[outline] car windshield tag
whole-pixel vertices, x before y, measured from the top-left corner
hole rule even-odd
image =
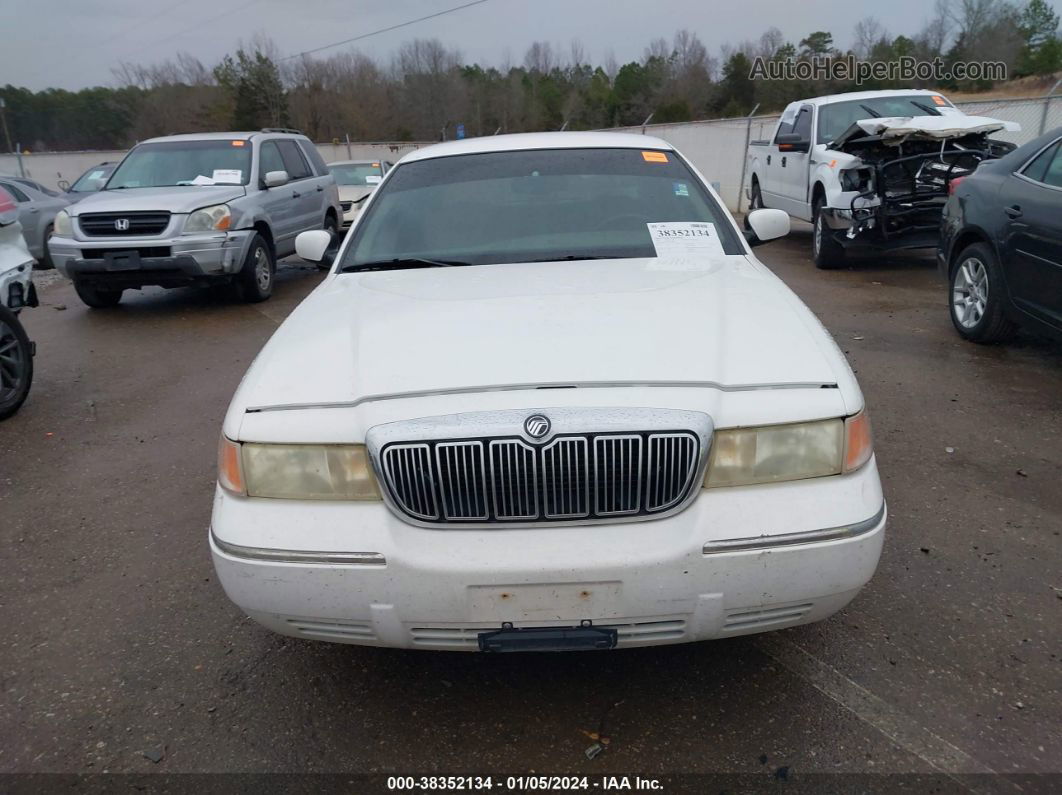
[[[725,253],[714,225],[706,222],[660,222],[662,223],[647,223],[657,257],[701,255],[720,255]]]
[[[220,183],[227,183],[240,184],[242,181],[242,169],[213,169],[212,179],[215,184]]]

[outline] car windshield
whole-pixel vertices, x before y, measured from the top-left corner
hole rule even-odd
[[[248,141],[238,140],[177,140],[142,144],[133,149],[115,170],[105,189],[110,190],[128,188],[227,184],[246,185],[250,176],[251,146]]]
[[[328,165],[329,170],[334,177],[337,185],[342,186],[373,186],[381,182],[383,174],[380,162],[367,162],[365,163],[347,163]]]
[[[101,165],[88,170],[71,186],[69,192],[74,193],[86,193],[99,191],[106,182],[107,178],[114,170],[114,165]]]
[[[944,98],[938,95],[899,95],[895,96],[885,96],[834,103],[821,106],[819,114],[817,142],[821,144],[828,143],[837,139],[856,121],[878,117],[904,117],[954,114],[959,112]]]
[[[647,224],[712,224],[724,254],[739,254],[743,252],[725,212],[675,152],[621,148],[510,151],[435,158],[398,165],[375,195],[339,267],[343,270],[408,259],[483,264],[599,258],[655,257],[657,252]]]

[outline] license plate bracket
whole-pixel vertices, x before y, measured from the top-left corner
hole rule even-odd
[[[105,269],[109,271],[117,271],[138,270],[141,266],[141,260],[139,251],[133,250],[126,252],[108,252],[104,255],[105,265]]]
[[[595,627],[587,621],[578,626],[566,627],[542,627],[516,628],[509,624],[503,624],[501,629],[483,632],[478,635],[479,650],[483,652],[499,653],[529,651],[558,651],[603,650],[616,648],[619,632],[614,628]]]

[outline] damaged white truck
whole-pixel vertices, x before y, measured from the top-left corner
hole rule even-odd
[[[771,139],[751,142],[747,154],[747,194],[751,209],[775,208],[814,225],[813,256],[817,268],[830,269],[845,266],[846,252],[858,248],[884,250],[936,247],[941,215],[952,181],[973,172],[982,160],[1000,157],[1013,149],[1015,144],[988,138],[993,132],[1021,130],[1016,123],[964,114],[938,92],[924,90],[850,92],[789,103],[779,120]]]

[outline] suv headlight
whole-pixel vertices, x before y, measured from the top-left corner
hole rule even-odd
[[[758,484],[805,479],[839,474],[857,469],[868,461],[872,453],[872,446],[868,414],[864,411],[849,418],[783,425],[721,430],[715,433],[708,466],[703,484],[705,488]]]
[[[64,210],[60,210],[55,217],[53,223],[53,232],[57,235],[67,237],[71,237],[73,233],[72,226],[72,220],[68,213]]]
[[[196,210],[190,214],[184,228],[185,233],[226,230],[230,227],[232,220],[230,208],[225,203]]]
[[[366,448],[362,445],[329,445],[236,443],[222,435],[219,446],[219,484],[229,492],[246,496],[284,499],[375,501],[382,499],[370,462]]]

